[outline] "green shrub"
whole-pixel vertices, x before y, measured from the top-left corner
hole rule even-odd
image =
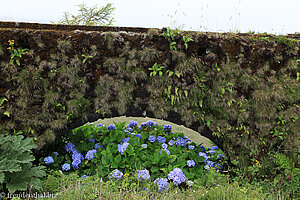
[[[0,135],[0,181],[1,185],[0,190],[4,191],[8,190],[11,194],[18,190],[21,191],[27,190],[29,188],[33,188],[39,191],[42,187],[42,184],[39,178],[43,178],[46,174],[44,170],[45,167],[41,166],[33,167],[31,162],[35,160],[34,156],[32,154],[31,150],[37,147],[32,141],[32,138],[28,138],[23,140],[24,136],[20,135],[16,136],[7,135],[9,136]]]

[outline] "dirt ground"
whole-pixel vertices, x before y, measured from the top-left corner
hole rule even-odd
[[[207,138],[202,136],[197,132],[185,127],[181,125],[178,125],[168,121],[157,119],[145,117],[132,117],[120,116],[122,117],[108,118],[104,119],[100,119],[94,122],[92,122],[96,125],[99,125],[97,124],[102,123],[107,126],[111,124],[122,122],[126,122],[127,123],[126,126],[130,121],[134,120],[137,121],[138,125],[139,125],[143,122],[145,122],[149,120],[151,120],[158,123],[158,125],[161,125],[170,124],[172,127],[173,132],[182,132],[190,139],[197,144],[201,144],[206,147],[213,146],[213,145],[212,141]]]

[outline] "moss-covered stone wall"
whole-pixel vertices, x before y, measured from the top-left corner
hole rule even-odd
[[[250,165],[252,159],[260,160],[268,157],[268,153],[281,150],[287,152],[296,151],[299,140],[299,82],[300,48],[299,35],[280,36],[264,34],[250,34],[183,32],[167,29],[157,29],[50,25],[29,23],[0,22],[0,131],[4,134],[12,134],[18,131],[29,137],[36,137],[36,143],[42,148],[70,130],[83,124],[101,118],[125,115],[130,116],[146,116],[164,119],[190,128],[213,141],[224,150],[231,160],[239,157],[241,166]]]

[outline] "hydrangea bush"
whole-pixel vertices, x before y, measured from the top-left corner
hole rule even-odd
[[[220,172],[223,168],[224,158],[220,149],[216,145],[210,148],[206,148],[193,142],[182,133],[173,133],[171,125],[160,126],[150,120],[138,126],[137,122],[132,121],[125,127],[125,123],[114,124],[106,127],[102,124],[96,126],[92,123],[77,128],[63,138],[65,142],[63,147],[50,155],[40,159],[47,167],[56,170],[61,170],[65,173],[70,173],[75,171],[80,177],[85,177],[97,174],[105,180],[112,179],[122,179],[123,175],[132,172],[137,172],[140,181],[152,181],[157,186],[159,191],[161,191],[168,187],[169,183],[173,183],[177,186],[188,186],[192,181],[196,182],[203,177],[206,170],[213,169]]]

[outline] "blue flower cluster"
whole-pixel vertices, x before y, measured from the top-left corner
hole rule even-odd
[[[194,146],[193,145],[189,145],[188,148],[189,150],[193,150],[194,148]]]
[[[154,182],[154,183],[156,186],[157,187],[158,185],[158,191],[163,191],[168,188],[169,185],[168,180],[167,178],[157,178]]]
[[[123,155],[124,155],[125,150],[126,152],[127,146],[130,144],[127,142],[122,143],[124,144],[118,144],[118,152],[122,153],[120,154]]]
[[[164,125],[163,128],[165,131],[171,131],[172,127],[171,125]]]
[[[156,141],[156,137],[152,135],[150,135],[148,139],[150,141],[148,142],[154,143]]]
[[[103,146],[98,143],[97,142],[94,146],[94,147],[97,151],[99,148],[103,148]]]
[[[62,166],[62,171],[66,171],[70,170],[70,164],[67,163]]]
[[[180,184],[186,181],[186,179],[185,175],[184,175],[182,170],[180,168],[176,168],[168,174],[168,178],[169,180],[173,180],[173,183],[178,186]]]
[[[72,151],[76,150],[75,147],[75,145],[71,143],[67,143],[65,146],[65,150],[69,153],[74,152]]]
[[[79,152],[75,149],[73,152],[72,156],[73,162],[72,160],[72,165],[73,169],[78,169],[81,163],[81,160],[84,160],[84,156]]]
[[[142,170],[138,170],[138,177],[141,181],[146,180],[150,180],[150,175],[148,170],[146,169]]]
[[[160,146],[164,149],[167,149],[168,147],[169,146],[165,143],[164,143]]]
[[[158,142],[161,143],[165,143],[166,142],[166,138],[161,136],[158,136],[157,139]]]
[[[49,157],[45,157],[44,160],[45,164],[49,165],[55,162],[54,161],[54,160],[52,156],[47,156]]]
[[[187,143],[186,139],[182,138],[183,137],[178,137],[176,141],[175,142],[177,146],[182,146],[183,147],[187,145]]]
[[[195,161],[193,160],[188,160],[187,162],[187,166],[190,167],[194,167],[195,165]]]
[[[203,152],[199,152],[199,154],[198,155],[203,157],[205,158],[204,162],[205,164],[204,168],[207,170],[208,170],[213,167],[216,169],[214,170],[221,170],[223,168],[222,165],[215,163],[214,162],[209,160],[209,158],[211,157],[207,156],[207,154]],[[226,156],[224,156],[220,154],[217,157],[217,159],[221,159],[225,157]],[[207,153],[213,154],[216,152],[212,150],[210,150],[206,152],[209,152]]]
[[[147,144],[143,144],[141,145],[143,148],[147,148],[149,146]]]
[[[127,127],[130,128],[132,128],[138,125],[136,121],[132,120],[133,121],[130,121]]]
[[[113,178],[117,179],[121,179],[123,177],[123,173],[117,169],[113,170],[109,175],[109,179]]]
[[[85,159],[90,160],[91,160],[95,157],[94,154],[98,151],[95,149],[91,149],[93,150],[90,150],[86,153],[85,158]]]
[[[160,153],[162,156],[162,152],[163,150],[168,154],[166,155],[170,155],[170,151],[167,149],[161,149]]]
[[[83,175],[82,178],[87,178],[88,176],[87,175]]]
[[[122,144],[126,142],[129,142],[130,138],[131,137],[126,137],[128,138],[125,138],[119,143]]]
[[[116,129],[115,125],[109,125],[107,128],[108,131],[112,130],[116,130]]]

